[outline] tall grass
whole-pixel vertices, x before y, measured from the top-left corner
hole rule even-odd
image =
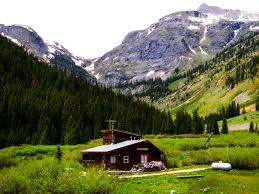
[[[238,147],[232,148],[226,147],[228,148],[212,148],[207,150],[203,150],[197,151],[191,153],[192,164],[211,164],[212,162],[216,162],[221,161],[231,163],[231,164],[234,168],[243,169],[254,169],[259,168],[259,149],[257,148],[244,148]]]
[[[257,134],[249,133],[245,131],[239,131],[237,132],[232,132],[226,135],[222,134],[218,136],[213,136],[209,144],[205,147],[203,145],[207,138],[201,136],[198,138],[189,138],[191,137],[183,138],[170,138],[170,136],[163,138],[158,139],[156,138],[151,138],[150,141],[152,142],[162,150],[166,157],[164,160],[167,164],[168,167],[178,167],[185,166],[206,164],[210,164],[215,161],[221,161],[229,162],[236,168],[259,168],[258,164],[259,158],[259,137]]]
[[[89,168],[85,170],[80,164],[73,161],[62,161],[60,164],[56,159],[48,157],[42,160],[33,160],[26,163],[21,163],[14,167],[4,169],[0,171],[0,193],[67,193],[108,193],[113,189],[114,185],[114,179],[108,176],[106,173],[95,168]]]

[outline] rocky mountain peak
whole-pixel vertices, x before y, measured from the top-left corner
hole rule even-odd
[[[88,73],[85,68],[92,63],[88,60],[74,55],[70,52],[62,45],[56,42],[52,42],[44,40],[37,32],[30,27],[23,25],[8,25],[0,24],[0,34],[6,37],[16,44],[24,46],[28,52],[32,53],[40,59],[52,65],[57,65],[61,69],[69,73],[73,72],[75,75],[80,76],[89,81],[95,82],[96,78]]]
[[[197,11],[204,13],[208,13],[220,15],[221,14],[223,14],[228,10],[224,9],[223,9],[219,7],[215,6],[211,6],[205,3],[203,3],[199,6]],[[235,11],[240,11],[238,10],[237,10]]]
[[[183,11],[172,13],[161,18],[158,22],[151,24],[148,28],[141,30],[131,32],[127,34],[121,44],[97,59],[93,64],[94,68],[94,74],[99,82],[106,84],[115,86],[124,82],[133,82],[144,79],[153,79],[159,77],[163,79],[169,78],[176,68],[185,69],[191,68],[202,61],[214,56],[218,52],[249,31],[257,31],[259,26],[259,15],[251,13],[228,9],[222,9],[218,7],[202,4],[197,11]]]
[[[259,13],[252,13],[244,11],[229,9],[223,9],[219,7],[215,6],[211,6],[204,3],[200,5],[197,11],[201,12],[202,13],[215,15],[221,19],[225,20],[240,21],[259,21]]]

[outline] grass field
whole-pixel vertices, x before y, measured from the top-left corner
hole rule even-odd
[[[186,175],[203,175],[204,177],[192,179],[176,179],[177,174],[173,175],[166,175],[158,177],[149,177],[132,179],[120,180],[115,188],[114,193],[117,194],[123,193],[124,194],[141,194],[145,193],[148,194],[152,193],[161,194],[169,194],[173,189],[178,193],[185,194],[194,193],[201,193],[204,189],[208,188],[208,193],[214,193],[221,194],[219,193],[248,194],[254,194],[258,193],[259,188],[258,184],[259,180],[259,171],[257,170],[252,171],[242,170],[234,170],[229,172],[223,171],[218,171],[208,170],[204,171],[192,173],[180,174],[181,176]]]
[[[172,92],[171,94],[163,98],[159,99],[157,103],[154,104],[161,109],[169,109],[173,117],[179,109],[184,109],[189,111],[187,112],[191,112],[197,109],[200,115],[204,116],[210,113],[217,112],[220,108],[228,106],[233,100],[240,104],[240,107],[247,106],[255,103],[257,98],[259,94],[259,78],[257,77],[252,80],[250,79],[245,80],[239,83],[232,89],[225,86],[225,82],[227,77],[223,69],[212,77],[208,74],[204,74],[197,77],[189,83],[186,79],[181,79],[174,82],[168,87]]]
[[[259,167],[259,136],[254,133],[249,133],[246,131],[236,131],[226,135],[222,134],[218,136],[213,136],[208,146],[202,146],[208,137],[204,137],[204,134],[200,136],[195,136],[191,137],[189,134],[185,139],[183,134],[180,139],[175,136],[161,137],[156,138],[151,136],[151,138],[147,137],[153,143],[163,151],[166,156],[167,156],[165,160],[168,164],[169,167],[178,167],[196,165],[206,164],[210,164],[214,161],[222,161],[229,162],[233,164],[238,168],[247,168],[255,166]]]
[[[214,171],[210,170],[187,174],[200,174],[205,176],[197,179],[175,179],[177,175],[166,175],[154,177],[120,180],[115,177],[110,176],[99,168],[85,168],[80,164],[81,158],[80,150],[96,146],[102,143],[101,139],[89,142],[88,144],[60,146],[63,154],[61,163],[55,158],[57,147],[56,145],[29,145],[13,146],[6,148],[0,150],[0,193],[123,193],[168,193],[172,190],[176,190],[179,193],[196,193],[205,188],[210,188],[209,193],[256,193],[259,174],[259,135],[242,131],[238,131],[225,135],[213,136],[209,146],[204,147],[203,144],[206,139],[207,134],[197,135],[190,134],[186,135],[173,136],[163,135],[156,136],[150,135],[146,137],[163,151],[167,156],[163,159],[171,170],[179,168],[193,168],[202,165],[209,165],[214,161],[230,162],[235,170],[228,172]],[[253,170],[240,170],[242,169],[255,169]]]
[[[252,112],[251,112],[239,115],[239,116],[228,119],[227,120],[228,125],[235,125],[247,123],[250,123],[252,121],[255,125],[255,123],[259,124],[259,111],[254,111]],[[222,121],[218,122],[219,126],[221,127],[222,125]]]

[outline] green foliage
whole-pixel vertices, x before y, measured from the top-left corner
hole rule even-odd
[[[0,169],[9,167],[17,164],[16,163],[16,162],[10,154],[6,153],[0,153]]]
[[[62,152],[60,146],[57,146],[57,148],[56,157],[59,162],[62,160]]]
[[[173,73],[171,77],[166,80],[162,80],[158,78],[154,80],[143,80],[132,83],[126,83],[118,86],[119,90],[130,92],[132,95],[146,99],[151,99],[156,105],[162,109],[167,109],[169,108],[178,109],[178,106],[184,108],[190,112],[202,106],[204,110],[202,112],[204,116],[209,113],[216,111],[224,105],[229,103],[233,100],[235,96],[233,96],[238,88],[238,85],[243,83],[246,79],[248,87],[258,87],[258,81],[254,82],[258,76],[259,62],[258,64],[259,55],[258,57],[259,40],[258,32],[253,33],[249,33],[245,35],[237,41],[232,43],[229,47],[227,47],[217,54],[213,59],[205,61],[200,61],[198,66],[195,66],[191,69],[184,67],[184,71],[180,72],[177,70]],[[251,88],[246,88],[245,91],[249,90],[249,94],[255,94],[255,91]],[[226,96],[223,101],[219,101],[223,94],[223,92]],[[210,106],[209,108],[204,102],[208,102]],[[181,87],[177,87],[183,83],[182,82],[186,83]],[[212,90],[216,95],[211,94]],[[209,97],[214,97],[210,99],[206,99]],[[193,63],[192,66],[196,64],[198,63]]]
[[[224,117],[223,122],[221,133],[226,134],[228,134],[228,127],[226,119]]]
[[[55,159],[51,158],[47,158],[39,161],[30,161],[25,164],[23,163],[11,168],[2,170],[0,173],[0,191],[3,193],[107,193],[111,191],[114,186],[114,182],[113,178],[108,177],[106,173],[98,170],[94,168],[84,169],[81,164],[69,161],[63,162],[59,164]]]
[[[65,128],[63,140],[63,144],[76,144],[77,141],[79,137],[78,136],[79,127],[77,122],[74,120],[72,116],[70,116],[65,126]]]
[[[259,168],[258,163],[259,159],[258,156],[259,136],[253,133],[248,133],[246,130],[241,132],[232,132],[228,134],[222,134],[219,136],[212,136],[209,148],[203,146],[203,145],[207,138],[202,135],[199,137],[195,136],[191,137],[190,135],[183,137],[179,136],[179,138],[173,136],[157,138],[153,137],[150,138],[151,142],[160,148],[167,157],[168,167],[180,167],[185,165],[208,164],[214,161],[225,161],[230,160],[227,154],[231,154],[231,161],[238,162],[239,154],[243,164],[240,167],[238,164],[236,168]],[[248,159],[246,162],[241,153],[252,159]]]
[[[259,98],[257,98],[256,105],[256,110],[259,110]]]
[[[166,131],[172,133],[172,123],[171,116],[165,112],[161,112],[153,107],[142,101],[134,99],[132,96],[126,96],[120,93],[114,93],[112,89],[103,87],[96,84],[88,83],[80,77],[74,77],[73,71],[69,76],[59,69],[55,67],[51,67],[47,64],[39,61],[32,54],[28,54],[23,48],[16,45],[4,37],[0,36],[0,122],[0,147],[25,144],[74,144],[86,142],[90,139],[95,139],[101,137],[101,130],[106,127],[104,121],[108,119],[113,119],[118,121],[120,129],[135,132],[140,134],[161,133]]]
[[[176,134],[188,134],[186,133],[202,134],[204,131],[204,125],[203,118],[199,116],[197,110],[194,111],[192,116],[188,113],[185,111],[184,111],[181,110],[176,113],[176,117],[174,121],[176,130]]]
[[[231,164],[233,168],[240,169],[255,169],[259,168],[259,162],[258,164],[259,158],[259,149],[257,148],[243,148],[237,147],[235,148],[211,148],[207,150],[202,150],[196,151],[191,153],[191,157],[193,161],[192,165],[193,164],[199,165],[200,164],[210,164],[213,162],[222,161],[227,162]]]
[[[174,190],[178,193],[190,194],[199,193],[203,193],[206,188],[208,193],[248,193],[254,194],[258,193],[258,185],[259,177],[258,170],[249,171],[247,170],[233,170],[229,172],[221,171],[208,170],[204,171],[190,173],[174,174],[141,178],[128,179],[120,180],[112,193],[119,194],[130,193],[139,194],[148,193],[167,194],[172,193],[172,190]],[[184,176],[197,175],[197,174],[205,176],[200,178],[182,179],[176,179],[177,176]]]
[[[251,175],[246,171],[238,171],[234,170],[230,172],[212,171],[204,171],[198,173],[206,175],[201,179],[183,180],[175,179],[173,175],[169,175],[142,179],[120,180],[108,176],[106,173],[95,168],[85,168],[78,162],[81,158],[80,150],[100,145],[103,142],[99,139],[84,145],[66,145],[60,146],[63,153],[63,160],[60,162],[55,158],[57,154],[57,146],[53,145],[28,145],[16,146],[0,149],[0,158],[4,156],[16,162],[10,165],[6,165],[0,171],[0,193],[112,193],[143,193],[143,187],[148,192],[168,193],[172,188],[177,190],[178,192],[183,191],[187,193],[191,190],[198,192],[203,188],[207,188],[209,184],[214,192],[218,193],[223,190],[231,192],[240,191],[222,184],[228,180],[232,184],[240,181],[247,186],[247,191],[256,191],[257,184],[258,171],[251,171]],[[205,134],[169,135],[149,135],[145,137],[148,139],[162,150],[166,157],[163,157],[163,161],[167,163],[169,167],[177,167],[210,164],[215,161],[230,162],[235,169],[259,169],[259,148],[259,136],[254,133],[249,133],[244,130],[239,132],[232,132],[226,135],[213,136],[210,143],[210,148],[202,146],[207,138]],[[241,175],[252,179],[246,180],[240,180]],[[232,178],[239,173],[235,180]],[[150,184],[153,180],[156,184]],[[254,179],[254,183],[250,182]],[[146,184],[150,186],[145,187]]]
[[[249,132],[253,133],[254,131],[255,133],[254,125],[252,121],[251,120],[249,128]]]

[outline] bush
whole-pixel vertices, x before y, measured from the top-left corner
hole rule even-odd
[[[0,156],[0,169],[7,167],[9,167],[15,165],[16,165],[16,161],[12,158],[12,156],[6,153],[1,153]]]
[[[108,177],[106,173],[95,168],[90,168],[85,171],[81,164],[77,163],[73,161],[63,161],[60,163],[54,158],[46,158],[40,161],[36,160],[32,160],[26,163],[19,163],[16,167],[12,167],[8,169],[5,169],[0,172],[0,191],[4,193],[72,193],[107,193],[111,191],[114,186],[114,181],[112,177]]]
[[[185,144],[181,146],[180,150],[185,151],[192,151],[204,149],[208,148],[202,145],[204,144],[194,144],[188,143],[190,144]]]
[[[192,151],[191,156],[192,160],[193,158],[194,164],[210,164],[213,162],[221,161],[230,163],[231,164],[233,168],[242,169],[254,169],[259,168],[259,149],[257,148],[245,148],[238,147],[234,148],[212,148],[208,150],[204,150],[193,152]]]

